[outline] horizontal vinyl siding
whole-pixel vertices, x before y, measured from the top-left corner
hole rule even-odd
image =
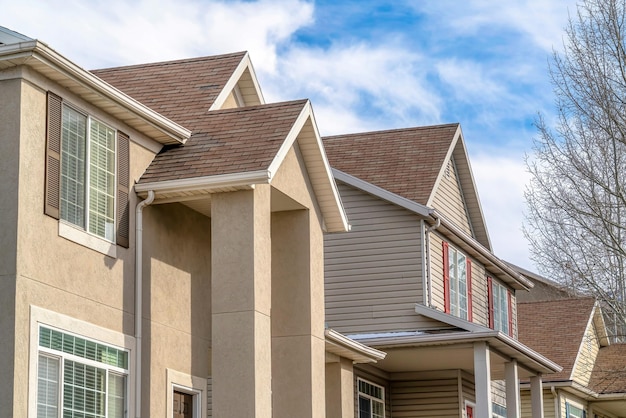
[[[459,181],[455,166],[452,158],[442,178],[434,195],[432,206],[445,216],[456,224],[460,228],[471,236],[473,235],[468,218],[467,211],[464,198],[463,198]]]
[[[589,323],[584,336],[581,342],[580,350],[573,372],[573,380],[582,385],[586,386],[589,382],[591,375],[599,349],[599,341],[597,335],[594,331],[593,323]]]
[[[326,321],[328,326],[345,333],[405,330],[431,326],[433,322],[415,314],[415,303],[423,303],[422,282],[421,241],[420,220],[415,214],[339,182],[339,191],[352,228],[348,233],[325,234],[325,279]]]
[[[531,397],[531,393],[528,389],[521,392],[520,400],[521,404],[521,418],[533,418],[532,411]],[[554,397],[550,390],[544,390],[543,395],[544,417],[549,418],[555,418]]]
[[[427,417],[450,418],[458,418],[460,405],[458,378],[444,378],[440,379],[401,381],[395,381],[391,382],[391,392],[392,418],[414,418]]]

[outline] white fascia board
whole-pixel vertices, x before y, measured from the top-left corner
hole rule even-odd
[[[209,109],[211,111],[220,109],[228,97],[230,93],[237,85],[241,77],[247,68],[249,71],[261,104],[265,104],[264,98],[255,72],[248,52],[247,51],[237,67],[234,71],[222,90],[218,95]]]
[[[229,187],[236,187],[251,186],[255,184],[268,184],[270,180],[269,173],[264,170],[251,172],[239,173],[219,175],[203,177],[197,177],[189,179],[171,180],[136,184],[135,189],[137,193],[146,193],[151,190],[158,194],[159,193],[192,192],[192,191],[222,188]]]
[[[355,177],[337,169],[333,168],[332,171],[335,179],[354,187],[386,201],[404,208],[424,218],[431,217],[432,209],[411,200],[398,195],[387,190]]]
[[[62,75],[71,79],[88,89],[95,92],[142,119],[155,128],[170,138],[169,144],[178,143],[183,144],[191,135],[191,131],[181,126],[142,104],[74,63],[40,41],[27,42],[0,47],[0,60],[8,60],[19,58],[26,59],[26,64],[31,66],[30,59],[39,61]]]
[[[268,169],[271,178],[275,175],[294,143],[297,139],[306,122],[310,119],[313,128],[316,144],[319,151],[319,155],[315,156],[304,155],[305,159],[309,157],[317,158],[321,158],[324,169],[323,178],[318,179],[321,182],[327,182],[333,196],[333,200],[336,208],[321,207],[324,217],[338,216],[340,219],[341,229],[337,230],[329,230],[329,232],[345,232],[350,230],[350,227],[345,210],[341,201],[340,197],[323,145],[312,110],[311,102],[307,100],[301,112],[295,122]],[[316,183],[314,179],[311,179],[314,187]],[[328,221],[324,223],[328,226]],[[327,212],[330,208],[331,213]]]
[[[332,329],[325,329],[325,333],[326,341],[330,343],[346,349],[355,354],[350,359],[356,362],[362,363],[367,362],[375,362],[382,360],[386,357],[386,353],[368,346],[352,339]],[[338,355],[343,356],[343,353],[333,353]]]

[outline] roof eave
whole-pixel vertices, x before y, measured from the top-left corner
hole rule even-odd
[[[138,122],[127,122],[131,126],[141,132],[151,128],[158,133],[149,135],[154,139],[163,144],[183,144],[191,135],[191,131],[168,119],[137,101],[74,63],[40,41],[34,40],[19,43],[0,46],[0,61],[9,62],[12,66],[27,65],[39,73],[43,65],[50,69],[57,80],[62,79],[69,79],[77,86],[75,93],[80,96],[85,96],[79,90],[85,89],[98,95],[123,112],[129,113],[134,121],[138,117]],[[90,98],[84,97],[88,102]]]
[[[386,357],[386,353],[363,344],[356,341],[332,329],[327,328],[324,333],[326,341],[326,350],[339,356],[348,358],[355,363],[374,363],[385,358]]]

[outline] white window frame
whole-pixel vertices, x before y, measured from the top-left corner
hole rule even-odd
[[[126,382],[127,417],[134,416],[135,394],[133,389],[135,385],[135,376],[134,372],[136,361],[136,341],[134,337],[61,314],[31,305],[30,312],[29,376],[28,418],[37,418],[38,359],[40,354],[49,355],[50,351],[39,347],[39,326],[55,329],[65,333],[96,341],[128,352],[128,368],[125,373],[127,377]],[[85,359],[79,358],[78,362],[84,362]],[[59,413],[63,412],[61,407]]]
[[[492,402],[492,408],[491,406],[492,412],[492,418],[506,418],[506,406],[502,405],[498,403]],[[494,409],[495,406],[501,407],[505,415],[501,414],[500,414],[494,411],[495,407]]]
[[[462,416],[462,417],[467,418],[467,408],[468,406],[471,407],[474,413],[476,412],[476,405],[474,402],[467,400],[465,400],[463,405]]]
[[[448,247],[448,265],[449,285],[450,309],[450,314],[463,319],[468,319],[469,303],[469,297],[467,277],[467,255],[450,245]],[[461,296],[465,297],[465,310],[462,311],[461,306]],[[462,284],[464,285],[465,289],[462,295],[460,289]],[[461,257],[463,262],[459,264],[458,258]],[[462,279],[462,272],[464,272],[464,282]],[[463,270],[457,268],[461,265]]]
[[[566,408],[566,417],[564,418],[587,418],[587,412],[584,406],[581,404],[574,402],[569,401],[571,400],[566,400],[565,404]],[[571,409],[572,407],[577,409],[581,411],[581,415],[573,415]]]
[[[168,368],[166,371],[166,378],[168,391],[166,400],[167,418],[173,418],[173,394],[175,390],[193,395],[193,418],[208,418],[207,411],[208,394],[207,393],[207,379],[187,374]]]
[[[368,399],[372,402],[377,402],[382,404],[382,408],[383,414],[382,418],[385,418],[385,414],[386,414],[385,410],[386,406],[385,399],[385,388],[381,385],[380,385],[359,377],[357,380],[357,409],[360,417],[360,408],[359,401],[361,397]],[[381,390],[382,398],[378,398],[374,396],[364,393],[360,391],[360,382],[373,386]]]
[[[494,319],[493,321],[494,329],[508,335],[510,334],[509,325],[510,321],[509,316],[509,301],[507,288],[494,280],[492,280],[492,298]]]
[[[78,107],[69,102],[63,101],[62,108],[62,114],[66,111],[66,107],[78,113],[86,118],[85,159],[85,190],[84,194],[85,206],[84,211],[85,225],[81,226],[62,219],[60,212],[59,215],[59,235],[65,238],[104,254],[112,257],[116,257],[116,228],[118,220],[117,217],[117,207],[118,203],[117,194],[117,181],[119,173],[117,172],[118,160],[117,139],[118,131],[110,124],[82,110]],[[90,198],[89,183],[91,173],[90,168],[89,159],[91,150],[90,137],[91,125],[94,121],[101,124],[114,131],[114,142],[115,146],[114,153],[114,170],[115,168],[113,183],[114,187],[113,194],[113,234],[111,240],[93,233],[89,232],[89,202]],[[63,145],[63,134],[61,137],[61,148]],[[63,186],[59,183],[59,190]],[[61,156],[61,168],[63,163]],[[63,116],[61,122],[63,124]],[[59,211],[62,210],[60,206]]]

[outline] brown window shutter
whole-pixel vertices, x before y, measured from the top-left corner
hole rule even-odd
[[[129,157],[130,152],[129,147],[129,136],[118,130],[117,139],[117,159],[118,163],[117,178],[117,225],[116,244],[126,248],[130,247],[129,246]]]
[[[443,288],[444,294],[444,312],[450,313],[451,309],[450,302],[450,288],[449,265],[449,247],[447,242],[443,241],[442,243],[443,255]]]
[[[466,270],[467,292],[468,301],[467,299],[468,321],[473,322],[473,306],[472,283],[472,263],[470,259],[466,257]]]
[[[48,91],[47,98],[46,146],[45,179],[44,213],[59,220],[60,194],[60,164],[61,142],[62,118],[62,99],[58,96]]]
[[[487,295],[488,300],[489,320],[489,328],[495,329],[494,328],[494,311],[493,288],[493,282],[491,277],[487,277],[487,289],[488,297]]]

